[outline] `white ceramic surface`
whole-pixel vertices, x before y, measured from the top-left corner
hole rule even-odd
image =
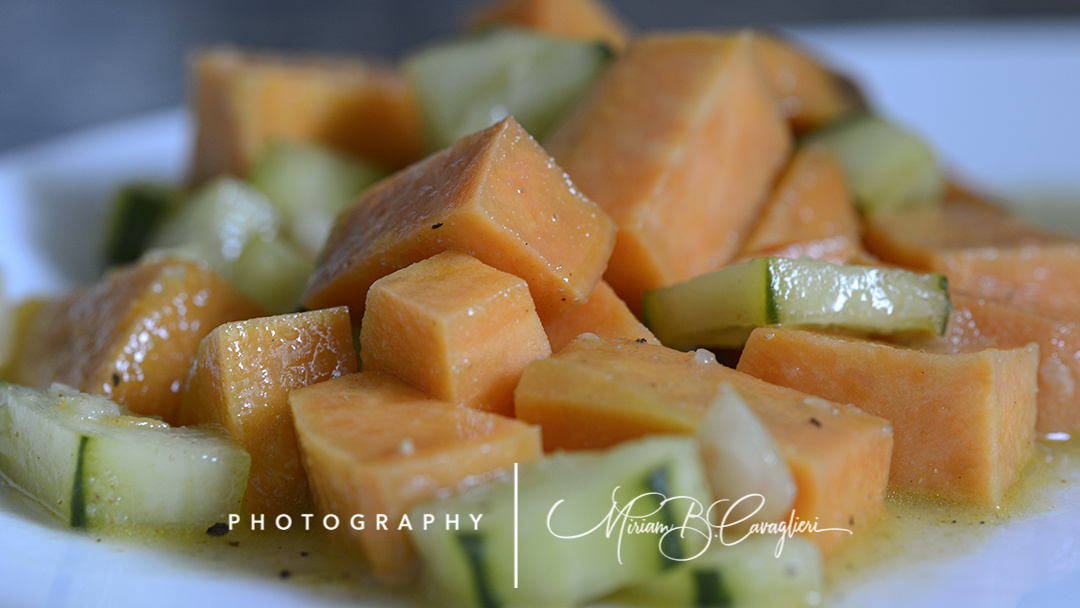
[[[960,174],[999,193],[1016,196],[1024,212],[1065,230],[1080,234],[1080,22],[1064,23],[868,27],[792,30],[864,83],[873,101],[896,119],[921,131]],[[172,110],[87,131],[0,157],[0,263],[11,297],[55,291],[96,276],[103,220],[101,207],[117,184],[137,177],[173,181],[182,177],[190,146],[190,127],[183,111]],[[235,606],[388,605],[396,602],[382,595],[354,596],[351,590],[333,586],[278,582],[272,573],[235,571],[213,561],[153,546],[105,542],[64,530],[9,491],[0,491],[0,606]],[[836,603],[855,606],[1066,606],[1080,603],[1080,480],[1074,472],[1053,496],[1055,505],[1035,516],[999,526],[968,548],[945,547],[886,571],[876,571],[850,585]]]

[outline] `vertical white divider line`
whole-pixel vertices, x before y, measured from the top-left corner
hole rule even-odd
[[[514,588],[518,590],[518,573],[519,569],[518,562],[519,549],[518,544],[518,530],[519,526],[518,517],[518,512],[519,508],[518,501],[518,463],[514,462],[514,467]]]

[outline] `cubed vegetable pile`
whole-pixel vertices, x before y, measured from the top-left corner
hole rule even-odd
[[[190,83],[197,134],[190,182],[179,185],[129,184],[119,190],[110,213],[105,277],[59,297],[0,306],[0,473],[74,528],[204,526],[250,515],[333,515],[347,523],[336,530],[384,585],[410,585],[421,576],[442,604],[477,607],[579,605],[598,600],[669,606],[814,605],[825,592],[821,564],[876,523],[889,489],[995,506],[1017,480],[1039,435],[1079,432],[1080,242],[1038,229],[950,181],[924,140],[868,106],[854,85],[790,40],[762,32],[633,34],[594,0],[507,0],[474,16],[462,36],[420,48],[397,63],[206,48],[194,54]],[[814,521],[781,545],[757,532]]]

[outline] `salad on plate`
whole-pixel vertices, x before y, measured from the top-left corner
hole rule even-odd
[[[1080,421],[1080,273],[1080,241],[1033,226],[948,173],[921,137],[875,110],[856,85],[793,40],[772,32],[633,32],[593,0],[511,0],[477,11],[460,36],[418,48],[399,62],[209,47],[192,54],[189,85],[195,140],[190,175],[182,184],[135,181],[119,186],[108,209],[100,279],[59,294],[0,303],[0,469],[5,485],[66,531],[122,544],[136,537],[225,560],[239,546],[262,568],[268,552],[321,553],[303,569],[386,600],[480,607],[573,605],[742,606],[818,605],[839,594],[853,564],[878,561],[903,520],[972,527],[1040,511],[1049,485],[1064,483]],[[290,565],[277,578],[298,580]]]

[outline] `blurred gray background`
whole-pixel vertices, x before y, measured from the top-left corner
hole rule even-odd
[[[72,129],[182,103],[184,92],[184,56],[193,45],[222,42],[265,48],[352,51],[395,57],[420,42],[453,33],[469,9],[490,0],[313,0],[305,2],[276,0],[118,0],[109,2],[0,0],[0,151],[59,134]],[[608,0],[607,4],[636,29],[685,27],[712,28],[748,25],[819,25],[861,22],[906,22],[1076,18],[1080,13],[1080,0],[919,0],[897,1],[843,0]]]

